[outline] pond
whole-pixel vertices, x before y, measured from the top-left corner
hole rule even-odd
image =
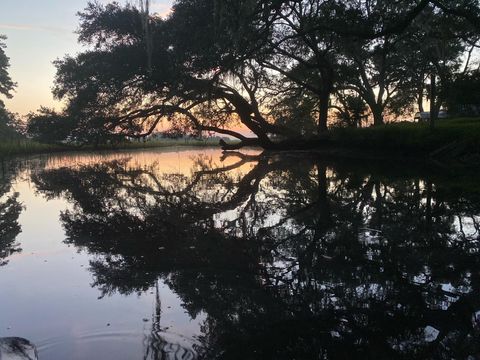
[[[397,162],[379,163],[371,160],[343,162],[305,153],[265,155],[256,150],[225,154],[215,149],[166,149],[95,154],[61,154],[2,162],[0,184],[0,338],[22,337],[36,346],[39,359],[152,359],[371,359],[480,358],[480,187],[476,173]]]

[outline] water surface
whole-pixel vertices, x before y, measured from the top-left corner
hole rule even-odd
[[[226,155],[217,150],[155,150],[94,154],[62,154],[3,162],[0,182],[0,337],[25,337],[38,347],[40,359],[309,359],[480,358],[480,190],[475,173],[400,164],[346,163],[306,154],[264,156],[254,150]]]

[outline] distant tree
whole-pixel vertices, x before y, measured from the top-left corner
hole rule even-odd
[[[381,39],[358,41],[359,40],[346,41],[344,45],[344,60],[341,71],[342,75],[339,85],[340,89],[355,91],[369,106],[373,119],[374,125],[382,125],[384,122],[384,115],[386,110],[389,106],[392,98],[395,94],[395,90],[405,81],[405,77],[398,73],[404,69],[399,65],[401,58],[393,45],[396,40],[386,37]]]
[[[471,24],[463,19],[447,14],[437,14],[432,10],[431,14],[426,13],[418,19],[418,25],[414,30],[422,41],[418,41],[419,53],[418,68],[424,68],[429,79],[428,98],[430,102],[430,126],[433,128],[437,119],[440,108],[446,105],[446,100],[452,85],[455,74],[459,71],[462,60],[461,57],[465,52],[467,48],[467,43],[464,39],[469,39],[472,34]]]
[[[451,87],[451,91],[449,92],[446,100],[449,113],[464,116],[476,116],[480,115],[480,70],[477,70],[469,72],[463,73],[457,76]]]
[[[10,66],[9,58],[7,56],[5,52],[6,45],[5,43],[6,37],[0,34],[0,96],[3,96],[9,99],[13,96],[12,93],[16,85],[12,80],[9,74],[8,70]],[[19,136],[15,128],[18,121],[15,115],[8,111],[5,107],[5,104],[0,97],[0,139],[11,139]]]
[[[47,143],[60,143],[67,140],[72,134],[75,125],[71,119],[56,112],[54,109],[42,108],[36,113],[32,113],[28,116],[26,132],[28,136],[37,141]]]
[[[8,98],[12,98],[12,92],[16,85],[12,80],[8,72],[8,69],[10,65],[9,60],[5,52],[6,45],[5,43],[6,37],[0,34],[0,94]]]
[[[368,106],[361,97],[355,94],[342,92],[337,92],[335,97],[336,99],[336,105],[332,106],[336,111],[335,115],[339,125],[341,126],[354,127],[362,127],[362,123],[368,118]]]
[[[270,114],[276,123],[288,128],[292,128],[292,131],[299,132],[302,136],[309,137],[316,133],[318,128],[318,99],[310,93],[290,82],[288,83],[290,87],[287,92],[271,105],[271,110]]]
[[[22,124],[19,119],[18,116],[8,111],[5,107],[2,101],[0,99],[0,139],[4,140],[5,139],[10,140],[22,137],[21,133],[22,131],[21,126]]]

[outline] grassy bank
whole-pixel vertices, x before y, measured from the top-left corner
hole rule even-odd
[[[143,149],[169,147],[180,147],[184,146],[189,147],[205,147],[218,146],[219,142],[218,139],[187,140],[183,139],[165,139],[143,142],[127,142],[114,145],[101,145],[96,147],[92,146],[75,146],[48,144],[39,143],[34,141],[23,139],[17,140],[6,140],[0,141],[0,157],[8,157],[18,155],[25,155],[45,153],[50,153],[68,151],[88,151],[109,150],[132,149]]]
[[[390,124],[378,127],[359,129],[335,129],[328,135],[329,145],[342,148],[364,150],[380,155],[392,155],[427,157],[447,159],[474,159],[480,162],[480,118],[460,118],[456,119],[447,119],[439,120],[434,130],[430,129],[428,124],[406,123]]]
[[[406,123],[389,124],[383,126],[359,129],[351,128],[341,128],[330,131],[326,137],[320,141],[316,140],[307,146],[308,148],[317,147],[321,150],[339,149],[356,154],[360,157],[370,154],[381,157],[389,157],[393,156],[422,158],[453,159],[480,164],[480,118],[460,118],[439,120],[435,129],[431,131],[428,124]],[[27,140],[0,141],[0,157],[64,151],[87,151],[129,149],[141,149],[183,146],[194,147],[207,147],[218,146],[218,139],[204,139],[200,140],[190,139],[163,139],[152,141],[128,142],[115,145],[103,145],[99,147],[87,146],[78,147],[62,145],[43,144]]]
[[[56,152],[60,151],[64,151],[70,148],[66,146],[55,145],[51,144],[44,144],[28,140],[22,139],[18,140],[4,140],[0,141],[0,157],[7,157],[17,155],[24,155],[40,153]]]
[[[177,146],[200,147],[210,147],[219,145],[219,139],[201,139],[197,140],[193,139],[162,139],[160,140],[149,141],[143,142],[130,142],[121,144],[117,146],[117,148],[128,149],[154,148],[168,147]],[[112,149],[111,145],[109,148]]]

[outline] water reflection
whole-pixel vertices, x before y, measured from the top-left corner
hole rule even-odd
[[[127,159],[84,165],[47,169],[31,176],[38,192],[50,199],[61,197],[69,200],[73,207],[61,214],[68,243],[92,253],[89,270],[102,297],[118,293],[126,295],[148,291],[161,279],[181,298],[185,309],[192,318],[203,312],[207,314],[200,337],[195,342],[169,339],[168,329],[162,327],[160,294],[152,320],[151,335],[145,339],[145,359],[196,358],[266,359],[419,358],[462,358],[480,356],[480,256],[480,205],[478,188],[466,178],[449,179],[420,173],[392,174],[381,169],[360,170],[349,165],[330,163],[313,156],[268,156],[231,153],[223,166],[206,156],[195,157],[190,172],[164,172],[159,164],[133,164]]]
[[[20,246],[16,241],[17,236],[21,231],[21,227],[18,220],[23,208],[18,199],[19,194],[11,191],[12,182],[18,172],[19,166],[18,164],[13,164],[0,162],[0,267],[8,264],[8,259],[12,254],[21,252]]]
[[[174,335],[169,332],[168,326],[163,326],[162,321],[162,306],[158,283],[155,284],[155,309],[153,313],[151,321],[152,325],[149,334],[144,337],[144,360],[158,360],[162,359],[169,360],[174,360],[178,359],[187,360],[194,360],[198,358],[199,343],[194,341],[195,340],[185,338],[180,335]]]
[[[7,360],[38,360],[38,355],[36,347],[32,343],[25,339],[21,338],[0,338],[0,359]]]

